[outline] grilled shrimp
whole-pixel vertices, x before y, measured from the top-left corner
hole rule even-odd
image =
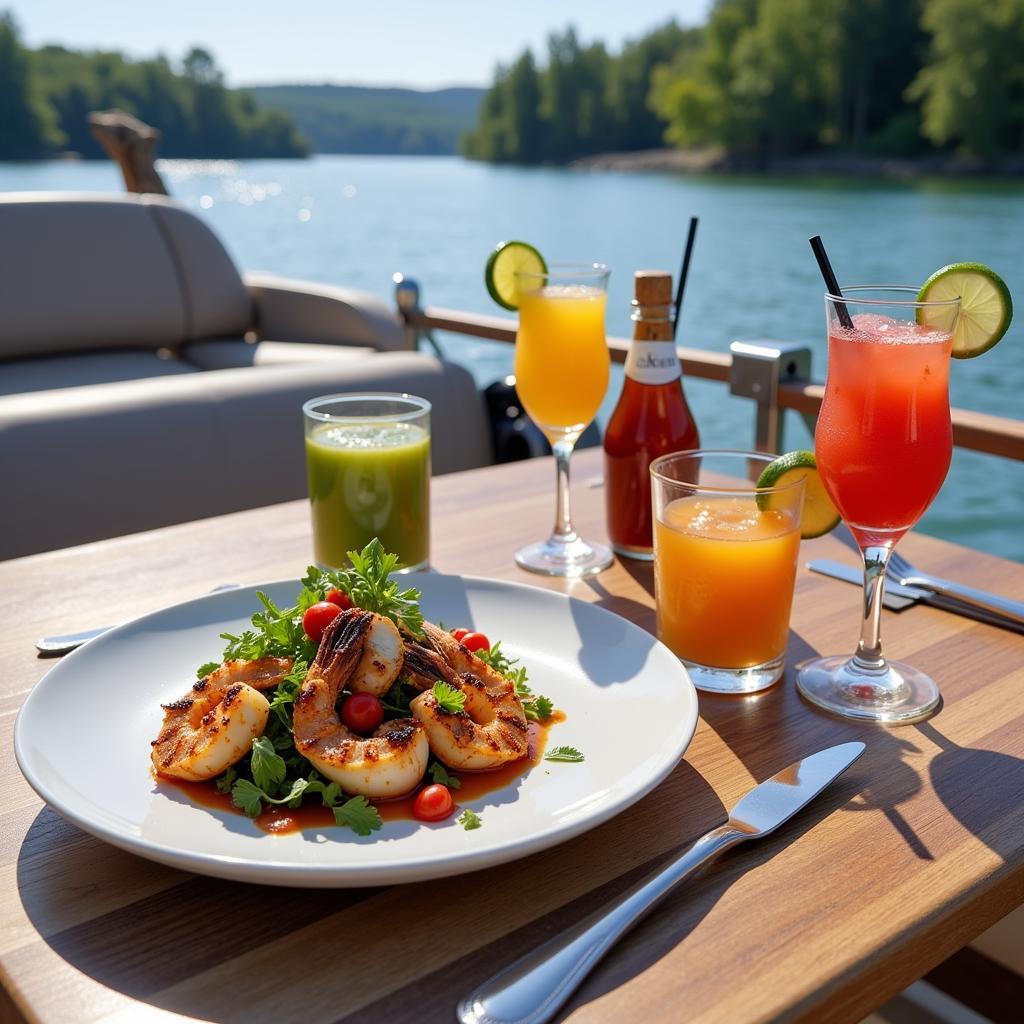
[[[367,637],[374,624],[374,614],[354,607],[338,615],[324,632],[316,658],[311,666],[294,705],[293,730],[296,748],[320,773],[339,784],[346,792],[373,798],[404,796],[417,785],[424,775],[429,755],[429,748],[423,727],[412,718],[396,719],[382,724],[370,738],[358,737],[340,722],[336,709],[338,695],[355,671],[364,655]]]
[[[368,613],[371,617],[371,623],[364,639],[363,654],[346,685],[353,692],[369,693],[379,697],[385,694],[398,676],[403,663],[403,643],[398,629],[390,619],[375,613]]]
[[[404,662],[402,668],[403,677],[412,685],[421,691],[430,689],[437,680],[459,687],[459,677],[455,666],[463,655],[470,655],[451,634],[430,622],[423,622],[423,636],[418,638],[406,632],[402,636],[405,647]],[[482,665],[478,659],[473,659]]]
[[[465,696],[464,711],[454,713],[443,710],[430,690],[418,695],[411,703],[410,708],[415,718],[425,728],[430,748],[436,756],[451,768],[467,770],[492,769],[525,756],[528,749],[528,725],[525,713],[512,681],[502,676],[438,627],[425,622],[424,629],[426,642],[413,650],[413,666],[409,667],[410,649],[407,643],[406,669],[419,686],[428,678],[418,670],[435,664],[434,655],[448,666],[449,674],[443,680],[457,687]]]
[[[225,662],[213,672],[196,682],[184,697],[163,705],[165,716],[159,735],[152,743],[152,762],[158,774],[193,781],[206,780],[220,774],[247,754],[255,738],[263,733],[268,716],[269,703],[259,691],[274,688],[292,668],[292,660],[284,658],[264,658],[250,661],[236,660]]]

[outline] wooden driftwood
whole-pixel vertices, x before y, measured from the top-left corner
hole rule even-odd
[[[112,159],[118,164],[124,177],[126,190],[135,193],[153,193],[168,195],[168,191],[155,167],[156,146],[161,136],[159,131],[125,112],[117,110],[91,112],[87,118],[93,135]]]

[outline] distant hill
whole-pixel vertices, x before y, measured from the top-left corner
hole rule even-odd
[[[474,127],[479,106],[485,90],[478,88],[451,88],[433,91],[329,85],[283,85],[247,87],[245,91],[262,107],[286,112],[317,153],[397,154],[440,155],[457,153],[459,137]]]

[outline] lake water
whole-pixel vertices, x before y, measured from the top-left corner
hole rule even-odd
[[[446,158],[322,156],[307,161],[165,162],[161,167],[173,196],[208,220],[242,269],[258,269],[361,289],[391,300],[391,274],[398,270],[420,281],[424,303],[496,314],[481,281],[485,258],[498,239],[521,238],[534,242],[550,260],[598,260],[611,265],[608,332],[628,336],[632,270],[645,266],[677,270],[689,216],[702,219],[680,325],[681,344],[724,352],[732,340],[766,338],[800,341],[814,350],[814,377],[824,379],[826,364],[822,286],[806,238],[821,233],[843,283],[918,283],[945,263],[963,260],[986,262],[1003,275],[1022,307],[1016,323],[998,347],[977,360],[954,362],[950,395],[954,405],[1017,418],[1024,418],[1024,184],[932,181],[905,183],[846,180],[716,177],[495,167]],[[1024,464],[958,450],[942,492],[920,525],[921,530],[1024,561]],[[686,386],[706,446],[748,447],[753,440],[752,403],[728,396],[722,385],[689,381]],[[0,164],[0,191],[49,189],[122,190],[119,172],[109,163]],[[448,335],[439,338],[448,356],[467,365],[483,385],[511,368],[511,347]],[[810,447],[810,436],[798,417],[788,414],[786,447]],[[601,414],[606,419],[618,393],[618,375]]]

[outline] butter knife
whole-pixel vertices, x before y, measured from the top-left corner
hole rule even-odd
[[[609,949],[683,879],[724,851],[740,843],[768,835],[792,817],[859,758],[866,746],[860,742],[849,742],[825,749],[798,761],[750,791],[735,805],[726,823],[698,839],[688,850],[631,888],[610,907],[595,912],[573,928],[537,948],[477,988],[457,1005],[456,1014],[461,1024],[542,1024],[553,1017]]]

